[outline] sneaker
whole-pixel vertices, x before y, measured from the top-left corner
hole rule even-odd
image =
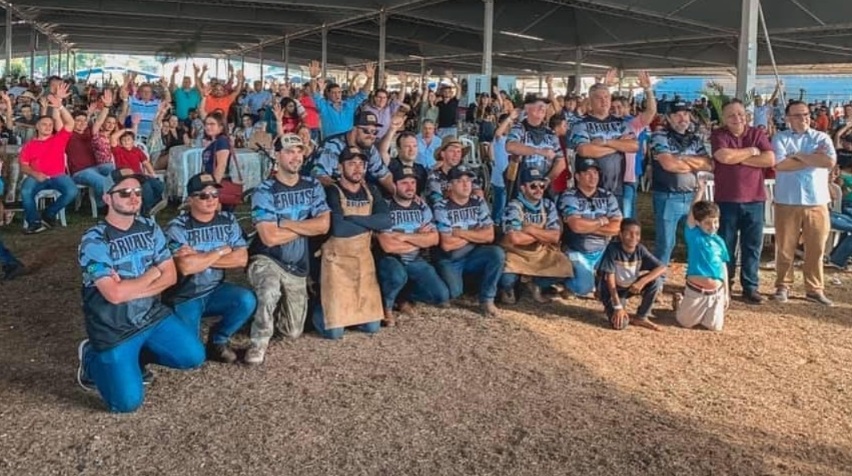
[[[499,309],[495,305],[493,301],[487,301],[480,304],[481,311],[484,317],[493,318],[499,317]]]
[[[249,365],[260,365],[264,362],[265,358],[266,346],[261,346],[252,344],[246,353],[244,359],[245,363]]]
[[[395,327],[397,324],[395,317],[391,309],[384,310],[384,317],[381,322],[381,325],[385,327]]]
[[[39,223],[31,225],[23,232],[28,235],[41,233],[49,229],[44,223],[39,222]]]
[[[21,262],[16,260],[9,264],[3,266],[4,276],[4,280],[11,280],[23,274],[25,270],[24,266]]]
[[[773,296],[773,300],[780,303],[784,303],[788,302],[789,296],[789,292],[787,288],[781,287],[778,288]]]
[[[87,391],[97,391],[96,385],[86,372],[83,363],[85,354],[89,346],[89,339],[85,339],[78,345],[78,358],[79,362],[76,377],[77,382],[80,387]]]
[[[821,291],[817,293],[807,293],[805,298],[810,301],[818,303],[823,305],[827,307],[833,307],[834,305],[833,301],[829,300]]]
[[[540,287],[536,284],[531,281],[525,284],[531,297],[535,302],[540,303],[548,303],[552,301],[548,298],[547,298],[542,295]]]
[[[212,343],[207,345],[206,353],[207,355],[207,359],[213,361],[230,364],[237,361],[237,356],[228,344],[214,344]]]
[[[517,300],[513,289],[506,290],[501,290],[499,294],[500,296],[500,300],[502,303],[511,305],[516,304]]]
[[[743,293],[743,297],[745,301],[750,304],[760,305],[764,302],[765,298],[757,291],[747,292]]]
[[[682,294],[680,293],[674,293],[672,296],[672,311],[677,312],[684,298]]]
[[[140,369],[142,372],[142,377],[143,385],[148,386],[154,381],[155,377],[155,373],[146,366],[144,366]]]
[[[164,199],[162,199],[149,210],[148,215],[149,217],[153,217],[167,206],[167,201]]]

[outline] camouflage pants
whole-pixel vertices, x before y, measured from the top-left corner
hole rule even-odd
[[[298,338],[303,332],[308,307],[307,278],[295,276],[286,272],[273,260],[264,256],[254,256],[248,267],[248,277],[257,297],[257,306],[251,329],[251,340],[253,345],[265,346],[276,331],[289,338]]]

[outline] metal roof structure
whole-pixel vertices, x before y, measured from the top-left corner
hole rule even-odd
[[[422,61],[429,69],[451,68],[458,72],[481,72],[483,59],[484,0],[20,0],[12,2],[0,0],[0,7],[12,7],[13,56],[28,55],[37,30],[39,53],[45,51],[45,34],[68,49],[107,53],[149,54],[199,35],[195,55],[258,61],[262,54],[265,64],[282,64],[286,40],[291,64],[302,64],[321,57],[323,29],[327,31],[327,61],[331,66],[353,66],[378,59],[380,19],[386,18],[386,64],[388,69],[420,71]],[[736,66],[743,0],[493,0],[493,69],[495,73],[521,74],[573,74],[577,60],[583,63],[583,71],[593,72],[609,66],[633,70],[730,72]],[[830,65],[852,63],[852,3],[848,0],[762,0],[762,7],[778,65]],[[762,33],[758,35],[758,66],[770,64]],[[825,72],[835,67],[821,66],[813,70]]]

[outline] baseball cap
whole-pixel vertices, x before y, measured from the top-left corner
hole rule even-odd
[[[300,137],[296,134],[289,133],[281,136],[276,139],[274,143],[274,148],[275,152],[279,152],[283,150],[288,150],[296,148],[301,148],[304,152],[305,146]]]
[[[405,166],[400,167],[394,167],[392,171],[393,177],[394,182],[402,180],[408,178],[413,178],[417,179],[417,175],[413,167]]]
[[[355,126],[366,126],[383,127],[383,125],[378,122],[378,118],[376,114],[372,112],[368,111],[361,111],[356,120]]]
[[[107,192],[109,193],[117,189],[119,184],[123,181],[130,178],[136,179],[141,185],[148,179],[144,175],[135,173],[132,169],[126,168],[122,168],[120,169],[116,169],[111,172],[110,176],[113,181],[113,184]]]
[[[463,165],[459,165],[451,169],[448,174],[448,178],[450,181],[458,179],[464,176],[467,176],[471,178],[475,178],[476,174],[468,167]]]
[[[669,114],[671,114],[683,111],[690,111],[691,109],[688,103],[683,101],[679,101],[673,103],[670,107]]]
[[[546,179],[539,169],[533,168],[528,167],[523,170],[520,175],[520,184],[522,185],[538,181],[545,181]]]
[[[195,193],[200,192],[208,186],[212,186],[216,188],[221,188],[222,186],[216,182],[213,176],[207,173],[199,173],[190,178],[187,184],[187,194],[191,195]]]
[[[600,171],[600,166],[597,160],[588,158],[584,159],[580,159],[576,161],[575,166],[575,173],[584,172],[594,168]]]
[[[339,158],[339,163],[341,163],[358,158],[359,158],[365,162],[369,161],[367,155],[357,147],[350,147],[345,149],[340,153]]]

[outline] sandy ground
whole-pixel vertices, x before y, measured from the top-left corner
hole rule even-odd
[[[525,300],[494,321],[480,319],[471,300],[450,311],[419,306],[419,315],[373,337],[349,331],[341,342],[327,342],[310,333],[299,340],[274,343],[262,368],[208,364],[196,371],[181,372],[155,367],[157,376],[139,413],[111,416],[96,396],[80,390],[74,381],[77,342],[84,336],[79,296],[80,278],[74,259],[80,234],[88,224],[80,217],[67,229],[24,238],[17,229],[0,231],[3,239],[31,268],[29,276],[0,286],[0,475],[99,474],[201,475],[210,474],[398,474],[747,475],[852,475],[852,381],[848,364],[852,359],[850,277],[827,292],[839,305],[831,310],[794,298],[785,306],[770,303],[758,308],[734,301],[724,333],[677,329],[667,296],[656,313],[662,332],[631,328],[623,332],[608,331],[597,303],[578,299],[537,306]],[[775,273],[763,271],[765,293]],[[674,286],[683,270],[674,269]]]

